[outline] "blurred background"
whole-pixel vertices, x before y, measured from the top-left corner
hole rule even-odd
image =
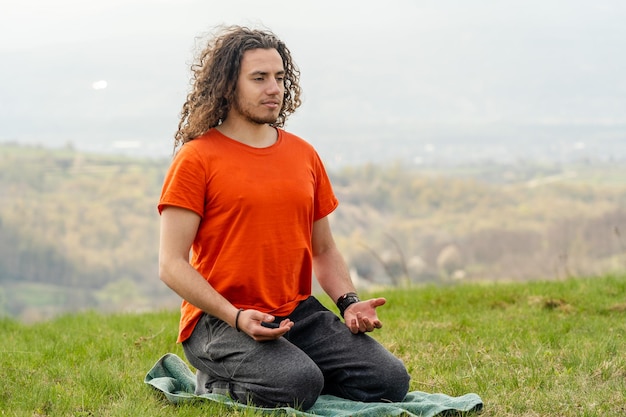
[[[271,29],[286,42],[302,72],[303,105],[285,127],[314,144],[326,164],[342,204],[332,219],[338,240],[358,282],[364,287],[467,280],[559,279],[571,276],[611,273],[626,268],[626,214],[626,54],[626,3],[616,0],[437,1],[401,0],[383,2],[366,0],[281,2],[162,0],[53,1],[35,0],[12,2],[0,0],[0,313],[28,321],[85,308],[136,311],[174,305],[180,301],[161,285],[155,270],[159,223],[155,207],[171,152],[179,112],[189,87],[189,67],[207,35],[219,24],[237,24]]]

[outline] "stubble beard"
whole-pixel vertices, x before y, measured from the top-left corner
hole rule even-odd
[[[243,107],[236,99],[233,104],[234,108],[241,116],[248,121],[254,124],[262,125],[267,124],[273,124],[278,120],[278,115],[271,114],[264,117],[262,116],[256,115],[248,109]]]

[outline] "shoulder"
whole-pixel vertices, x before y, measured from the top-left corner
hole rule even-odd
[[[183,144],[177,151],[173,159],[203,159],[212,153],[215,143],[215,132],[210,131]]]
[[[282,137],[282,141],[287,154],[293,159],[293,155],[299,155],[299,162],[307,161],[308,166],[315,172],[317,176],[327,176],[326,171],[321,157],[313,145],[300,137],[292,133],[283,130],[279,130]]]
[[[298,147],[304,150],[306,150],[312,153],[317,154],[317,153],[313,145],[304,139],[290,132],[278,128],[279,133],[282,137],[284,142],[288,145]]]
[[[189,141],[182,145],[180,149],[181,151],[186,148],[188,150],[193,150],[197,151],[209,147],[214,143],[215,143],[216,139],[219,135],[215,129],[212,129],[202,135],[195,138]]]

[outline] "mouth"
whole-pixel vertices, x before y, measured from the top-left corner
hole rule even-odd
[[[266,101],[262,103],[265,106],[272,109],[275,109],[280,107],[280,103],[281,102],[272,100],[270,101]]]

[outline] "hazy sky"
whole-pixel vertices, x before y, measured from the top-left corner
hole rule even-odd
[[[26,46],[159,33],[193,36],[213,25],[221,23],[233,23],[262,22],[286,36],[300,29],[310,29],[350,37],[350,32],[357,32],[363,35],[374,32],[383,37],[406,31],[424,34],[444,30],[459,37],[459,41],[465,42],[497,30],[501,35],[531,39],[535,36],[547,36],[551,30],[553,36],[574,39],[580,36],[597,37],[621,30],[626,6],[622,0],[476,0],[472,1],[452,0],[427,1],[421,0],[326,0],[282,2],[268,1],[152,0],[31,0],[11,1],[1,0],[0,5],[0,48],[18,48]]]
[[[305,104],[293,123],[308,132],[313,125],[344,123],[349,128],[356,125],[399,126],[462,124],[508,124],[626,126],[626,2],[622,0],[404,0],[234,1],[184,0],[32,0],[12,1],[0,0],[0,53],[6,54],[43,48],[49,53],[78,44],[102,48],[111,43],[129,63],[142,50],[162,45],[162,60],[156,65],[146,62],[146,74],[162,89],[163,104],[172,115],[180,108],[187,86],[187,69],[195,37],[220,24],[266,25],[286,41],[302,71]],[[103,69],[102,74],[94,74],[85,88],[93,88],[96,82],[110,77]],[[0,93],[14,89],[14,80],[0,80]],[[45,74],[47,62],[43,58],[39,70]],[[109,79],[106,88],[113,91],[115,83]],[[32,77],[37,71],[31,68],[25,76]],[[173,77],[157,78],[168,71]],[[4,101],[0,110],[12,106]],[[29,95],[29,91],[20,91],[20,97]],[[16,115],[24,111],[17,105]]]
[[[264,24],[285,36],[303,29],[331,33],[341,36],[350,31],[364,32],[393,30],[404,25],[418,26],[423,31],[445,24],[446,6],[434,8],[426,2],[400,1],[385,2],[366,0],[331,1],[325,0],[284,2],[182,0],[108,0],[102,1],[64,0],[26,0],[18,2],[2,0],[0,49],[39,45],[53,45],[58,43],[153,34],[178,35],[192,37],[217,24]],[[455,7],[453,2],[448,7]]]

